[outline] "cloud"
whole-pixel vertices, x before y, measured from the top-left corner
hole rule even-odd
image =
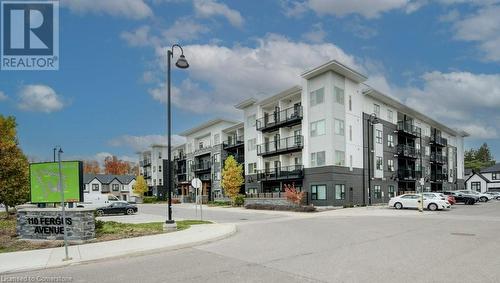
[[[128,43],[129,45],[134,47],[147,46],[151,45],[150,32],[150,27],[146,25],[140,27],[133,31],[125,31],[120,34],[120,37]]]
[[[162,33],[166,40],[171,43],[179,41],[187,42],[198,38],[202,34],[209,32],[209,28],[205,26],[195,22],[193,20],[186,18],[182,18],[175,21],[173,25]]]
[[[149,148],[151,145],[156,144],[167,145],[167,137],[160,135],[150,135],[140,136],[128,135],[124,135],[115,138],[109,141],[109,145],[116,147],[125,147],[130,148],[136,151],[142,151]],[[175,146],[180,145],[185,142],[185,138],[177,135],[172,135],[172,145]]]
[[[335,0],[309,0],[307,1],[301,1],[289,2],[284,14],[299,15],[305,11],[304,5],[305,6],[319,15],[333,15],[338,17],[342,17],[351,14],[358,14],[368,19],[377,18],[383,13],[393,10],[402,9],[408,9],[407,12],[412,12],[420,7],[406,0],[353,0],[349,1]]]
[[[203,18],[209,18],[215,16],[221,16],[226,18],[233,26],[238,27],[242,27],[244,20],[239,11],[229,8],[227,5],[219,3],[214,0],[195,0],[193,2],[196,15]]]
[[[61,98],[53,89],[48,86],[44,85],[27,85],[22,88],[18,94],[19,98],[18,107],[23,110],[29,111],[50,113],[61,110],[65,106]]]
[[[374,37],[378,34],[377,30],[367,25],[362,24],[360,20],[357,18],[351,21],[350,21],[344,26],[345,30],[351,33],[355,36],[364,39],[368,39]]]
[[[441,22],[454,22],[460,18],[460,12],[456,9],[454,9],[450,11],[438,17]]]
[[[0,101],[3,101],[8,99],[7,95],[4,94],[4,92],[0,91]]]
[[[284,15],[291,18],[299,18],[303,16],[308,10],[308,7],[306,2],[295,1],[291,0],[282,0],[281,3]]]
[[[327,35],[325,31],[324,31],[321,23],[318,23],[313,25],[313,29],[310,31],[302,35],[302,36],[304,39],[313,43],[322,43]]]
[[[67,8],[73,12],[80,14],[90,13],[101,14],[107,14],[112,16],[129,18],[136,20],[147,18],[152,16],[153,12],[149,6],[142,0],[67,0],[65,1],[61,1],[62,6]]]

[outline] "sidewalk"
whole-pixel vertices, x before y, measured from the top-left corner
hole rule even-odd
[[[225,238],[233,235],[236,231],[236,226],[233,224],[205,224],[203,225],[193,225],[189,229],[177,232],[110,241],[70,246],[68,247],[69,255],[73,259],[69,261],[62,261],[65,254],[64,247],[28,251],[24,251],[0,254],[0,273],[15,272],[54,267],[62,266],[103,259],[128,255],[138,255],[162,250],[177,249],[193,246]]]

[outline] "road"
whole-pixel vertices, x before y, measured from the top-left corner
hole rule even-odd
[[[457,205],[448,211],[418,213],[420,212],[406,210],[400,211],[384,208],[360,208],[331,211],[296,217],[283,216],[269,217],[249,222],[239,221],[237,234],[224,240],[191,248],[155,253],[143,256],[129,257],[73,266],[11,275],[48,276],[68,276],[73,278],[73,282],[500,282],[500,202],[496,201],[472,206]]]

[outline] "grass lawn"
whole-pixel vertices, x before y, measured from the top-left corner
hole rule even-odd
[[[128,224],[115,222],[111,221],[107,222],[101,221],[96,221],[96,239],[90,242],[97,242],[136,237],[163,233],[163,222],[135,224]],[[16,234],[16,218],[13,214],[6,219],[4,212],[0,212],[0,253],[28,250],[47,248],[58,247],[63,245],[62,241],[32,241],[18,240]],[[177,221],[178,230],[184,230],[188,228],[192,225],[203,224],[208,224],[212,223],[208,221],[190,220],[185,220],[183,221]]]

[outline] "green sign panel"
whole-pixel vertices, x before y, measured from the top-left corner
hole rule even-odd
[[[58,187],[59,177],[59,166],[57,162],[50,162],[46,163],[36,163],[30,164],[31,197],[31,203],[56,203],[61,202],[61,193]],[[79,161],[62,161],[62,181],[64,192],[65,202],[79,202],[83,201],[83,164]]]

